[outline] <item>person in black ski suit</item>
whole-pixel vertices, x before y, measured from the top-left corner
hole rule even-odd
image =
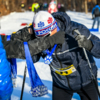
[[[87,27],[79,23],[72,21],[71,20],[69,16],[66,13],[62,12],[58,12],[52,13],[52,18],[50,17],[47,16],[49,16],[48,12],[43,11],[39,11],[35,16],[33,21],[33,25],[31,27],[33,30],[35,35],[35,39],[37,37],[41,37],[48,36],[48,35],[43,33],[44,32],[48,31],[50,28],[49,26],[47,31],[46,28],[45,28],[43,32],[42,26],[48,25],[46,21],[48,21],[46,17],[51,20],[52,19],[54,19],[53,20],[57,22],[57,27],[61,28],[60,29],[60,31],[64,31],[65,33],[65,40],[63,44],[61,45],[57,45],[57,46],[53,54],[52,55],[52,61],[49,65],[51,70],[51,73],[53,81],[52,98],[52,100],[71,100],[73,95],[73,93],[78,93],[81,99],[82,100],[98,100],[98,96],[97,87],[96,89],[97,83],[97,67],[96,65],[93,57],[100,58],[100,39],[96,36],[90,33],[90,32]],[[33,62],[34,61],[35,62],[39,61],[39,59],[42,55],[43,58],[48,55],[44,52],[42,52],[34,56]],[[92,68],[91,69],[91,70],[83,50],[84,47],[85,49]],[[53,27],[55,27],[52,25],[55,25],[55,22],[50,26]],[[76,31],[77,29],[80,33],[80,35],[76,34],[79,33]],[[52,48],[49,48],[49,51],[52,50],[53,46]],[[49,35],[52,33],[53,32],[49,32]],[[42,29],[37,29],[39,27]],[[95,81],[96,85],[94,83],[94,79]],[[37,31],[41,31],[40,33]],[[91,75],[91,71],[92,69],[92,73]],[[51,28],[51,30],[54,29],[52,28]],[[38,18],[42,17],[41,18],[41,19]],[[93,77],[94,74],[94,78]]]

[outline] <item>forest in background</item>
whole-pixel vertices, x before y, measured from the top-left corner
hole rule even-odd
[[[32,3],[36,2],[40,4],[40,3],[44,4],[42,3],[47,2],[49,4],[51,0],[0,0],[0,16],[9,14],[10,13],[16,11],[17,12],[21,12],[22,11],[21,8],[21,3],[23,2],[25,5],[25,10],[29,10],[29,7],[33,6],[32,5]],[[92,11],[92,8],[98,3],[96,2],[100,3],[100,0],[54,0],[58,3],[60,3],[64,5],[67,12],[67,10],[75,11],[82,12],[83,12],[87,13]]]

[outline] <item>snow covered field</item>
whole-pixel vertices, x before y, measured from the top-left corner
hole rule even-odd
[[[24,92],[23,96],[23,100],[52,100],[52,78],[50,74],[50,70],[48,65],[46,65],[43,63],[43,59],[39,59],[41,60],[39,62],[35,63],[35,67],[39,75],[43,82],[48,88],[48,94],[42,97],[38,97],[36,98],[32,97],[30,93],[29,94],[30,88],[30,82],[28,74],[28,71],[27,74],[25,84]],[[0,33],[11,34],[13,32],[17,31],[17,30],[22,28],[26,26],[21,26],[21,23],[28,23],[28,24],[32,22],[34,14],[35,13],[31,12],[25,11],[27,12],[14,12],[8,15],[4,16],[1,19],[0,17],[0,22],[1,26]],[[21,59],[17,59],[17,66],[18,66],[17,70],[18,74],[17,81],[17,88],[14,88],[13,94],[12,95],[11,100],[20,100],[21,89],[22,85],[23,78],[25,65],[26,63],[26,61]],[[71,18],[71,20],[81,23],[85,25],[89,28],[93,27],[92,26],[93,20],[90,18],[92,18],[91,13],[86,14],[84,13],[74,12],[68,11],[66,12]],[[96,63],[98,67],[98,83],[100,87],[100,63],[99,65],[100,59],[95,59]],[[79,96],[75,93],[72,100],[80,100]],[[98,36],[99,38],[100,36],[100,31],[98,32],[91,32],[94,34]]]

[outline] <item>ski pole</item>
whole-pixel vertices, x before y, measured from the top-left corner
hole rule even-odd
[[[84,53],[86,58],[87,59],[90,70],[90,72],[93,78],[95,87],[96,87],[97,92],[99,96],[100,99],[100,93],[98,87],[97,82],[94,75],[92,71],[92,68],[87,54],[85,48],[83,48]],[[81,33],[77,30],[74,30],[79,36],[80,34]]]
[[[23,96],[24,87],[25,83],[26,74],[27,68],[26,64],[25,66],[24,75],[22,87],[20,100],[22,100]]]

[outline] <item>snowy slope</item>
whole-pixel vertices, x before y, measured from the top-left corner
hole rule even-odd
[[[44,84],[48,87],[48,92],[50,92],[46,95],[42,97],[38,97],[36,98],[32,97],[30,93],[29,94],[30,88],[30,82],[28,74],[28,71],[27,74],[25,84],[23,99],[24,100],[52,100],[52,78],[50,73],[50,69],[49,66],[43,63],[43,59],[39,59],[41,60],[37,63],[35,63],[35,67],[38,73]],[[0,33],[10,34],[15,31],[17,31],[17,30],[22,28],[26,26],[21,26],[21,23],[28,23],[28,24],[32,22],[34,14],[35,13],[31,12],[25,11],[27,12],[20,12],[22,13],[16,12],[14,12],[6,16],[3,16],[0,20],[1,26]],[[17,88],[14,88],[14,89],[11,99],[14,100],[20,100],[21,89],[22,85],[23,78],[25,65],[26,63],[26,61],[21,59],[17,59],[17,63],[18,67],[17,70],[18,74],[17,81]],[[92,26],[93,20],[90,18],[92,18],[91,13],[86,14],[84,13],[74,12],[68,11],[67,13],[71,18],[71,20],[81,23],[85,25],[89,28],[93,27]],[[96,63],[98,67],[98,82],[100,86],[100,66],[99,61],[100,61],[99,59],[95,59]],[[80,100],[79,96],[75,93],[72,100]],[[100,32],[94,32],[96,33],[92,33],[98,36],[99,38],[100,36]]]

